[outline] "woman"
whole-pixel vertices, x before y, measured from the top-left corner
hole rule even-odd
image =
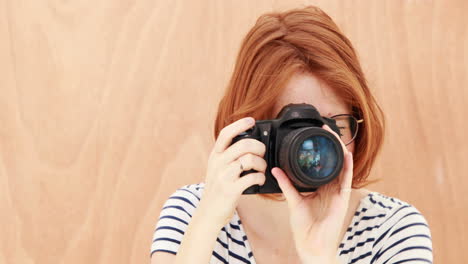
[[[163,206],[154,236],[151,253],[152,263],[353,263],[432,263],[432,245],[430,229],[424,216],[413,206],[404,201],[362,188],[370,183],[367,179],[374,161],[382,146],[385,127],[384,116],[368,87],[356,54],[351,44],[328,15],[317,7],[310,6],[279,13],[269,13],[261,16],[243,41],[229,86],[220,103],[215,125],[215,144],[210,155],[205,182],[183,186],[172,194]],[[282,108],[289,103],[307,103],[315,106],[322,116],[334,118],[340,128],[340,136],[324,124],[323,128],[338,138],[344,151],[344,165],[339,177],[311,193],[298,192],[281,167],[269,168],[283,193],[242,195],[242,191],[255,184],[262,185],[265,181],[266,161],[262,158],[266,151],[264,143],[254,139],[244,139],[230,145],[232,138],[253,126],[256,120],[274,119]],[[251,169],[258,171],[240,177],[241,172]]]

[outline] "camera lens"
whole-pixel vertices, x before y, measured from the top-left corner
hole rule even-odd
[[[329,182],[335,178],[340,172],[343,166],[343,162],[344,156],[341,144],[337,138],[332,134],[324,129],[317,127],[306,127],[293,130],[286,135],[283,139],[280,146],[278,156],[280,166],[287,174],[291,180],[296,185],[303,188],[316,188]]]
[[[304,174],[311,178],[319,179],[327,178],[333,171],[337,164],[337,154],[333,145],[334,142],[330,140],[326,137],[320,136],[313,136],[304,140],[300,145],[297,155],[297,163],[301,170]]]

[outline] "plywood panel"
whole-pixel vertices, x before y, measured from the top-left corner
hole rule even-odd
[[[467,1],[374,1],[370,0],[354,1],[164,1],[32,1],[0,0],[0,164],[0,263],[148,263],[152,232],[163,202],[179,186],[203,180],[208,155],[214,141],[212,133],[217,104],[230,76],[241,39],[261,13],[314,3],[331,15],[357,49],[370,84],[387,117],[388,127],[384,149],[372,173],[372,178],[383,178],[381,182],[368,188],[407,200],[422,211],[432,228],[436,263],[458,263],[467,244],[468,199],[464,192],[467,187],[466,103],[468,91],[468,34],[466,13],[468,6]]]

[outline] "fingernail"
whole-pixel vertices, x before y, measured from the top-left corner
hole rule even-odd
[[[273,172],[274,167],[273,169],[272,167],[271,171],[272,175],[276,177]]]
[[[245,120],[247,124],[254,124],[255,123],[255,119],[251,117],[248,117],[243,120]]]

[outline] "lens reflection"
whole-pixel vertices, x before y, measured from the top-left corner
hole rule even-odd
[[[321,136],[312,136],[303,141],[303,142],[298,150],[298,163],[301,171],[309,177],[314,178],[326,178],[332,173],[335,168],[337,164],[337,154],[333,146],[333,142],[329,138]]]

